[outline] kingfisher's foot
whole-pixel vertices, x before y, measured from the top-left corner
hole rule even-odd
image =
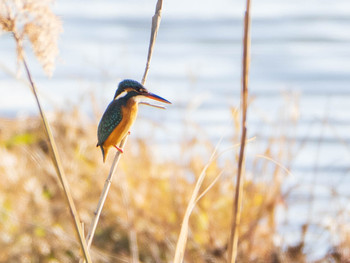
[[[114,145],[115,148],[121,153],[123,153],[123,149],[119,148],[118,146]]]
[[[129,130],[128,133],[129,136],[131,134]]]

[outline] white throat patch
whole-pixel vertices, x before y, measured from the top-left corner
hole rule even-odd
[[[133,96],[134,101],[138,103],[142,102],[142,101],[148,97],[142,95],[138,95],[134,97]]]

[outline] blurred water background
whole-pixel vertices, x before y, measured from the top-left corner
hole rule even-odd
[[[255,142],[248,146],[247,161],[267,144],[272,142],[267,138],[274,137],[283,138],[285,150],[290,156],[278,161],[287,166],[293,175],[285,181],[285,191],[294,187],[289,199],[291,204],[285,212],[282,207],[277,216],[280,223],[280,233],[290,244],[301,235],[297,230],[307,218],[326,225],[337,219],[349,222],[349,218],[350,156],[350,2],[346,0],[284,0],[252,1],[252,36],[250,81],[249,85],[251,98],[248,119],[249,137],[257,136]],[[166,112],[144,107],[133,130],[133,136],[154,136],[167,150],[171,144],[174,150],[161,151],[163,158],[179,159],[177,145],[183,138],[185,124],[191,123],[200,128],[187,129],[186,134],[210,139],[215,144],[223,135],[225,145],[230,141],[234,129],[230,108],[238,107],[240,94],[242,26],[244,1],[165,0],[163,15],[147,84],[150,90],[173,102]],[[102,111],[114,94],[118,82],[125,78],[141,79],[144,69],[149,41],[151,18],[154,12],[155,1],[145,0],[119,1],[74,1],[62,0],[55,3],[55,11],[62,18],[64,31],[60,40],[60,55],[52,78],[47,78],[33,56],[29,55],[29,61],[46,109],[67,109],[78,104],[92,117],[91,97]],[[12,77],[16,69],[14,43],[10,36],[2,35],[0,39],[0,111],[2,117],[12,117],[37,113],[34,102],[28,86]],[[330,238],[315,226],[308,234],[310,257],[316,258],[326,250]],[[152,129],[148,124],[152,120],[163,125],[165,129]],[[310,208],[310,199],[315,200]]]

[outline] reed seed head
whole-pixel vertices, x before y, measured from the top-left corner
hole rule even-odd
[[[62,24],[60,20],[52,11],[52,0],[0,0],[0,31],[13,33],[16,40],[18,58],[20,61],[23,52],[22,45],[24,39],[28,39],[32,46],[35,55],[41,64],[44,70],[48,75],[52,74],[54,67],[56,58],[58,54],[58,48],[57,44],[59,35],[62,31]]]

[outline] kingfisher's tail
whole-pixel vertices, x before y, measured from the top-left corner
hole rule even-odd
[[[97,145],[97,147],[100,146],[103,158],[103,162],[105,162],[107,151],[105,154],[105,150],[103,146],[101,145]]]

